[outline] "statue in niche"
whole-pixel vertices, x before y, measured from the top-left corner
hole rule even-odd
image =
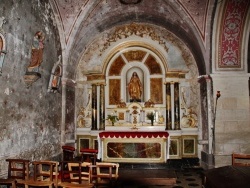
[[[141,102],[141,98],[143,87],[142,89],[142,84],[136,72],[133,72],[132,76],[128,85],[128,89],[130,97],[130,102]]]
[[[43,56],[44,42],[45,37],[43,33],[41,31],[37,31],[39,32],[36,32],[33,38],[32,46],[31,57],[30,63],[24,76],[24,81],[26,84],[27,88],[28,88],[35,82],[40,78],[41,78],[41,74],[39,72],[39,68],[43,60]]]
[[[39,31],[35,33],[32,44],[31,60],[29,65],[28,68],[28,72],[38,72],[38,69],[41,64],[43,60],[43,56],[44,42],[45,37],[43,33],[40,31]]]

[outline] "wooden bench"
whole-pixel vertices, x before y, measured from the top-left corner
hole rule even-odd
[[[233,153],[232,156],[232,165],[235,166],[250,166],[250,154],[243,154],[237,153]]]

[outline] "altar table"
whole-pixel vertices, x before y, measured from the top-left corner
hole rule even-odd
[[[101,158],[102,161],[111,162],[126,162],[132,163],[130,162],[139,163],[161,163],[166,162],[168,158],[169,136],[168,132],[161,131],[157,132],[130,131],[125,132],[113,131],[107,131],[99,133],[98,140],[99,145],[98,152],[99,150],[98,158]]]

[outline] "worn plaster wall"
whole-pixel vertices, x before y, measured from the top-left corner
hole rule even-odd
[[[2,27],[6,41],[7,51],[4,62],[2,75],[0,78],[0,166],[0,176],[6,175],[6,167],[5,158],[24,158],[32,160],[49,159],[59,155],[61,150],[60,139],[61,109],[61,93],[48,93],[47,90],[51,71],[53,64],[57,61],[61,51],[59,42],[58,33],[50,6],[48,0],[0,0],[0,17],[5,17],[5,22]],[[43,55],[43,61],[39,69],[41,76],[31,87],[27,88],[23,78],[30,60],[31,54],[31,45],[34,34],[38,31],[42,31],[45,35],[45,45]]]

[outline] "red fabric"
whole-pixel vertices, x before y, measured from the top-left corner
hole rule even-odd
[[[137,132],[103,132],[99,133],[100,138],[109,138],[107,137],[114,138],[136,138],[134,137],[141,138],[165,138],[163,137],[167,138],[169,136],[168,132],[162,132],[164,131],[158,132],[141,132],[135,131]]]
[[[63,151],[64,150],[75,151],[75,148],[71,146],[63,145],[65,146],[62,146]]]
[[[98,153],[98,150],[95,149],[83,148],[79,150],[81,151],[79,152],[84,153]]]

